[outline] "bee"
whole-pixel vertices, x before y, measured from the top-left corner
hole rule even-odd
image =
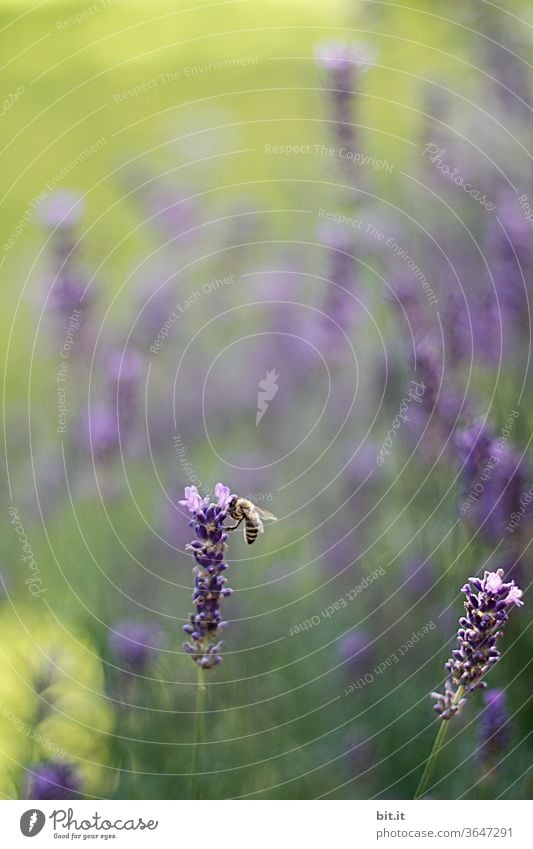
[[[232,526],[228,526],[226,530],[236,530],[244,521],[244,537],[246,541],[250,545],[254,543],[258,535],[264,531],[263,521],[276,521],[277,517],[267,511],[260,508],[247,499],[236,496],[233,496],[227,506],[228,514],[235,520],[236,524]]]

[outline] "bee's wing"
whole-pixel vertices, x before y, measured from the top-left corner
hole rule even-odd
[[[278,521],[277,517],[268,511],[263,509],[256,506],[256,510],[261,519],[265,521]]]

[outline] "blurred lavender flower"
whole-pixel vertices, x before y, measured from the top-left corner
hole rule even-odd
[[[409,415],[406,422],[408,429],[418,436],[426,428],[425,437],[427,441],[422,448],[430,457],[434,457],[445,445],[448,451],[454,446],[449,446],[449,440],[454,431],[456,423],[464,405],[464,400],[452,386],[450,381],[444,379],[444,359],[438,349],[428,338],[416,345],[412,362],[415,369],[416,379],[423,387],[423,392],[420,396],[420,403],[412,404],[409,409]]]
[[[504,754],[507,747],[509,735],[509,716],[506,706],[505,692],[500,689],[489,689],[484,694],[485,708],[480,717],[478,737],[478,753],[484,772],[491,772],[499,758]]]
[[[430,591],[434,584],[436,575],[434,564],[426,559],[420,558],[406,560],[401,569],[401,575],[402,581],[405,585],[404,589],[418,599]]]
[[[70,190],[58,190],[46,198],[41,204],[39,208],[39,217],[41,221],[48,229],[52,230],[57,227],[62,228],[71,228],[76,226],[80,223],[85,211],[85,202],[82,197]]]
[[[457,431],[454,438],[455,445],[461,465],[461,470],[463,477],[463,482],[469,490],[491,459],[494,440],[492,432],[483,420],[477,419],[468,427]]]
[[[319,232],[319,238],[327,246],[327,250],[326,291],[321,307],[324,314],[321,318],[321,328],[324,344],[336,342],[341,347],[346,344],[336,324],[348,334],[357,311],[357,303],[354,290],[355,277],[354,270],[354,254],[355,248],[353,236],[338,226],[325,224]]]
[[[120,443],[116,416],[107,403],[95,403],[83,422],[80,430],[79,439],[81,449],[92,454],[96,460],[101,461],[109,460],[118,450]]]
[[[499,195],[497,201],[497,215],[490,218],[487,233],[488,248],[487,252],[491,260],[491,268],[497,295],[498,329],[501,320],[504,340],[507,344],[505,350],[511,355],[517,348],[509,349],[509,339],[512,343],[517,339],[516,330],[520,329],[525,333],[529,332],[528,318],[529,314],[527,298],[523,277],[527,279],[533,259],[530,225],[514,193],[504,190]]]
[[[115,659],[133,673],[140,674],[144,673],[154,658],[157,652],[164,644],[163,636],[156,624],[152,622],[143,622],[127,619],[120,622],[115,626],[109,638],[109,647]]]
[[[91,305],[94,296],[89,287],[89,277],[80,262],[80,252],[77,246],[76,229],[80,222],[85,211],[85,205],[82,199],[72,192],[66,190],[56,192],[44,201],[40,209],[40,220],[51,232],[49,246],[52,280],[49,302],[54,313],[63,324],[69,321],[68,331],[74,331],[77,337],[77,344],[71,346],[70,355],[74,356],[76,352],[84,350],[84,334],[80,332],[81,313]]]
[[[371,664],[373,654],[372,637],[362,628],[357,628],[344,636],[341,640],[338,647],[339,654],[347,668],[351,673],[360,672]]]
[[[50,762],[42,762],[31,766],[28,770],[26,780],[27,787],[26,792],[26,798],[33,800],[64,800],[78,798],[82,785],[73,765],[68,763]]]
[[[459,293],[450,294],[447,299],[443,320],[447,343],[446,351],[452,368],[460,364],[469,366],[472,359],[492,365],[498,362],[501,348],[500,341],[501,333],[497,301],[490,292],[482,294],[470,292],[468,301]]]
[[[420,292],[420,285],[412,274],[408,274],[405,270],[393,274],[391,281],[390,290],[385,291],[385,298],[398,315],[399,320],[409,324],[409,331],[414,334],[426,334],[428,327],[428,319],[427,300],[422,298]]]
[[[137,410],[142,363],[140,356],[135,350],[128,349],[123,351],[114,351],[110,353],[108,359],[109,391],[111,403],[118,409],[118,415],[121,437],[129,431],[134,423]]]
[[[371,740],[372,735],[371,731],[358,725],[356,728],[349,731],[345,738],[346,754],[349,761],[353,779],[355,779],[370,771],[372,765],[377,760],[375,748]]]
[[[460,619],[457,638],[459,645],[445,665],[446,670],[450,677],[446,684],[444,694],[436,693],[431,694],[436,701],[434,709],[441,719],[448,720],[460,711],[466,700],[466,696],[477,689],[486,687],[486,683],[482,680],[491,667],[500,660],[500,653],[496,646],[508,617],[507,609],[512,605],[522,606],[522,592],[513,581],[504,583],[504,570],[500,569],[495,572],[485,572],[483,579],[471,576],[461,590],[467,598],[464,604],[466,615]]]
[[[223,527],[227,514],[226,506],[231,496],[230,489],[219,482],[215,488],[215,503],[206,498],[202,499],[195,486],[185,487],[185,498],[179,502],[194,515],[189,525],[195,529],[196,537],[187,547],[192,553],[195,561],[193,601],[196,606],[196,613],[190,614],[190,623],[184,626],[183,630],[190,636],[191,641],[184,644],[185,651],[190,654],[193,660],[204,669],[209,669],[221,662],[220,650],[223,644],[219,639],[219,635],[228,624],[222,620],[220,609],[221,599],[232,594],[232,590],[226,587],[226,579],[224,573],[229,566],[224,559],[228,535]]]
[[[489,427],[479,419],[467,428],[457,432],[455,436],[455,444],[460,462],[463,494],[462,511],[476,528],[480,528],[489,541],[495,541],[502,536],[513,515],[520,509],[527,476],[526,461],[518,452],[500,439],[494,437]]]
[[[352,121],[353,102],[357,89],[360,75],[365,71],[375,62],[378,53],[373,48],[365,44],[350,44],[340,41],[328,41],[318,45],[315,52],[315,58],[319,66],[325,70],[328,76],[327,83],[331,96],[331,109],[335,126],[336,139],[340,147],[352,152],[356,149],[357,144],[356,131]],[[344,157],[343,161],[348,162]]]
[[[193,228],[199,223],[198,210],[198,201],[192,196],[195,192],[184,190],[183,185],[179,188],[169,180],[168,175],[155,175],[147,169],[133,168],[122,177],[122,182],[134,199],[139,205],[142,213],[150,219],[149,223],[158,231],[165,240],[171,240],[182,235]],[[194,231],[186,234],[187,241],[198,234]]]

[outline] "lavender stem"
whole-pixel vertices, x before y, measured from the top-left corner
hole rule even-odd
[[[197,697],[196,708],[196,720],[195,739],[193,753],[193,760],[191,778],[191,786],[190,799],[201,799],[200,788],[200,777],[202,766],[202,758],[205,733],[205,717],[207,701],[207,688],[206,671],[202,666],[198,665]]]
[[[445,720],[441,720],[439,729],[429,756],[426,762],[425,768],[414,797],[414,800],[421,799],[426,792],[430,783],[431,777],[434,771],[437,760],[445,738],[447,728],[449,723]],[[456,706],[464,695],[464,687],[459,686],[452,702],[452,706]]]

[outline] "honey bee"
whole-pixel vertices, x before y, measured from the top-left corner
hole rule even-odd
[[[267,511],[260,508],[247,499],[236,496],[233,496],[227,506],[228,514],[235,520],[236,524],[232,526],[228,526],[226,530],[236,530],[244,521],[244,536],[247,543],[251,545],[256,540],[258,535],[264,531],[263,521],[276,521],[277,517]]]

